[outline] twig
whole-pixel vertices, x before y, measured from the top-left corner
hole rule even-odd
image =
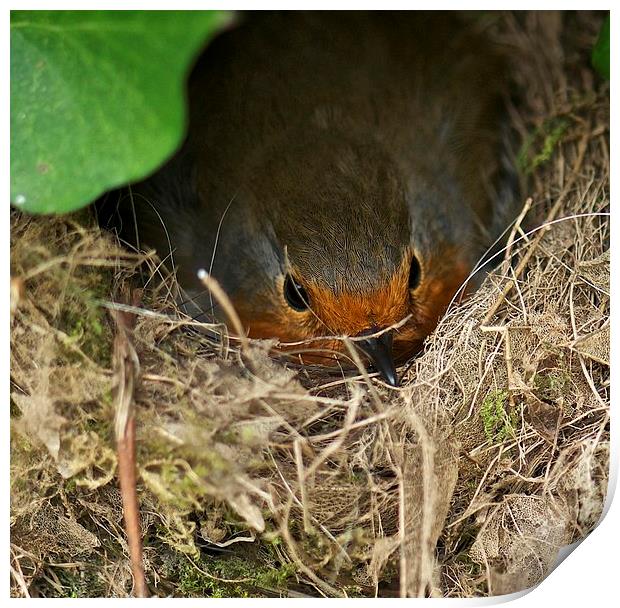
[[[140,367],[139,360],[129,336],[136,319],[135,315],[118,311],[111,311],[117,328],[114,344],[115,385],[113,391],[116,402],[116,411],[115,428],[118,456],[118,473],[123,506],[123,513],[134,582],[134,594],[138,597],[148,597],[143,565],[139,510],[136,488],[135,421],[133,410],[133,397]],[[134,293],[133,305],[137,305],[141,292],[137,289]]]
[[[480,325],[487,325],[493,317],[507,296],[515,285],[515,283],[528,264],[530,259],[536,250],[538,245],[542,239],[551,228],[551,223],[560,211],[565,199],[577,178],[586,152],[590,136],[589,129],[582,138],[579,144],[577,159],[573,167],[565,185],[557,200],[549,212],[544,224],[514,271],[514,277],[507,282],[504,288],[495,302],[490,308]]]
[[[206,288],[210,291],[224,311],[237,335],[240,342],[242,350],[247,350],[248,344],[247,336],[240,319],[230,299],[216,279],[208,274],[203,268],[198,271],[198,277]]]
[[[11,547],[11,552],[15,566],[15,567],[10,563],[10,570],[13,577],[20,588],[25,598],[31,598],[29,591],[28,586],[25,580],[19,561],[18,556],[16,555],[12,544]]]
[[[135,442],[135,419],[132,415],[128,421],[125,434],[122,439],[117,439],[117,446],[119,462],[119,477],[123,508],[123,512],[131,563],[131,567],[134,580],[134,593],[136,597],[148,597],[148,593],[142,560],[142,548],[140,527],[139,508],[136,491]]]
[[[521,226],[524,219],[527,214],[530,210],[533,202],[531,197],[529,197],[525,202],[521,211],[516,219],[512,229],[509,236],[505,249],[505,260],[507,261],[511,259],[512,254],[512,250],[517,232],[521,232]]]

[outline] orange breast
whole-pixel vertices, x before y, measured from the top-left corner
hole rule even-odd
[[[344,292],[337,294],[327,288],[309,284],[307,288],[311,302],[312,311],[297,312],[288,307],[285,302],[274,302],[274,307],[269,312],[252,309],[251,303],[245,302],[237,309],[250,337],[261,338],[279,338],[281,350],[300,353],[304,362],[335,364],[337,359],[348,356],[346,346],[334,336],[356,336],[371,329],[375,331],[397,325],[394,336],[394,354],[396,359],[401,361],[417,352],[425,339],[433,330],[456,292],[468,276],[470,267],[455,256],[443,256],[441,261],[437,260],[430,271],[426,272],[421,283],[412,294],[408,288],[409,263],[404,264],[391,279],[375,290],[363,293]]]

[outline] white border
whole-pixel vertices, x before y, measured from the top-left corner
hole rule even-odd
[[[616,426],[613,422],[610,481],[606,513],[600,525],[533,591],[494,598],[467,599],[415,600],[380,599],[381,603],[405,602],[457,602],[462,605],[482,605],[497,604],[516,599],[520,605],[531,607],[609,606],[618,595],[618,541],[620,537],[620,509],[616,501],[612,503],[618,472],[618,442]],[[193,9],[197,10],[230,8],[231,2],[203,2],[180,0],[174,3],[160,1],[138,2],[108,1],[104,3],[84,2],[54,2],[40,0],[32,2],[11,2],[10,9]],[[9,126],[10,110],[9,87],[9,11],[2,11],[2,28],[5,33],[0,39],[3,61],[3,74],[1,79],[3,112],[2,131],[5,152],[0,180],[9,201]],[[2,300],[3,320],[2,361],[6,362],[0,385],[2,394],[9,395],[9,282],[9,223],[8,213],[0,218],[5,236],[2,246],[3,250],[2,283],[5,287],[5,296]],[[377,3],[361,0],[344,2],[317,0],[313,2],[273,2],[264,4],[245,1],[234,3],[234,9],[242,10],[263,8],[276,9],[378,9]],[[538,3],[526,3],[518,9],[610,10],[610,3],[595,2],[585,7],[583,2],[567,1]],[[432,8],[452,10],[465,8],[494,10],[516,8],[504,2],[479,2],[470,7],[456,1],[433,3]],[[9,477],[7,473],[4,484],[5,490],[2,507],[5,525],[2,529],[3,547],[9,547]],[[7,399],[2,434],[4,472],[9,471],[9,432]],[[616,99],[615,91],[619,77],[617,45],[612,45],[612,99]],[[380,9],[413,9],[429,7],[415,2],[392,2],[381,4]],[[268,606],[274,604],[272,599],[243,600],[238,598],[214,600],[231,604],[251,602]],[[619,157],[617,139],[611,138],[612,180],[615,185],[616,166],[615,159]],[[612,370],[617,362],[615,343],[615,319],[612,325]],[[3,597],[8,598],[10,585],[7,566],[2,584],[4,589]],[[203,603],[214,599],[186,600],[164,600],[167,604],[181,602]],[[613,294],[618,294],[619,280],[612,272],[611,288]],[[345,602],[354,600],[287,600],[287,602]],[[612,213],[612,242],[618,243],[616,222]],[[107,599],[82,600],[77,603],[94,603],[116,601]],[[50,600],[46,604],[65,606],[66,599]],[[617,266],[616,248],[612,248],[612,268]],[[378,603],[372,599],[356,599],[357,604]],[[32,600],[19,599],[20,605],[29,604]],[[612,125],[617,112],[615,108],[612,112]],[[133,599],[134,604],[150,601]],[[615,407],[611,419],[615,420]]]

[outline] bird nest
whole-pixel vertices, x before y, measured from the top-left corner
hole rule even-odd
[[[535,585],[550,571],[561,547],[583,537],[596,525],[605,499],[609,464],[609,91],[590,71],[588,53],[601,21],[600,15],[543,13],[491,15],[488,30],[509,48],[520,99],[512,113],[512,123],[523,139],[518,163],[527,179],[523,208],[496,266],[473,296],[451,308],[404,374],[402,389],[392,390],[361,372],[337,375],[321,368],[286,366],[273,358],[273,342],[229,339],[222,326],[209,326],[222,337],[216,343],[174,305],[174,277],[165,275],[154,254],[132,254],[96,227],[91,216],[33,217],[11,212],[11,582],[14,596],[124,596],[132,592],[132,580],[117,472],[115,417],[124,400],[135,412],[137,477],[144,569],[151,594],[166,596],[424,595],[466,597],[507,593]]]

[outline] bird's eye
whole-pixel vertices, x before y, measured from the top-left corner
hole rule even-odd
[[[410,269],[409,280],[409,289],[413,290],[417,288],[420,282],[421,274],[421,268],[419,263],[415,255],[412,257]]]
[[[290,307],[299,312],[306,310],[309,306],[309,298],[305,289],[289,274],[287,274],[284,283],[284,295],[286,300]]]

